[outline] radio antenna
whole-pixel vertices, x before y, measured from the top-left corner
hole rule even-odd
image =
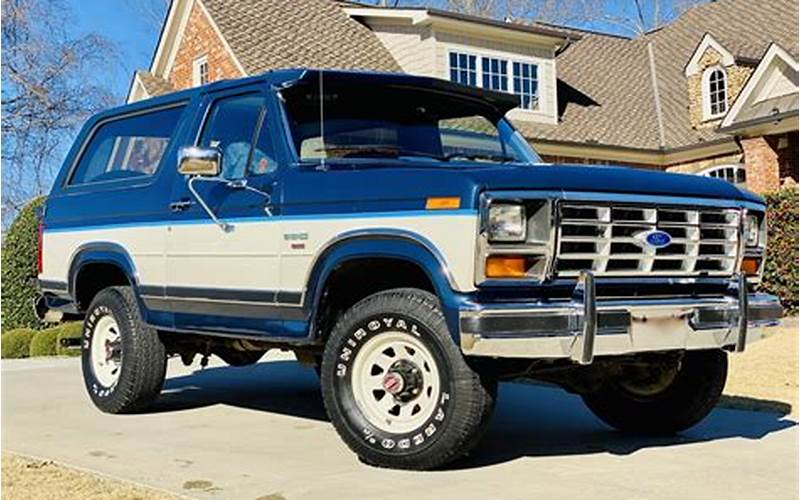
[[[324,94],[323,71],[321,67],[318,72],[320,105],[319,111],[320,119],[320,133],[321,149],[322,155],[320,165],[320,169],[325,170],[326,166],[325,161],[327,154],[325,143],[324,118]]]

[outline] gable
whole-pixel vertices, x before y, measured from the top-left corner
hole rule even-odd
[[[185,25],[177,40],[177,44],[170,64],[165,68],[167,81],[175,88],[188,88],[193,86],[193,62],[202,56],[208,60],[209,81],[242,77],[246,75],[238,64],[230,50],[214,25],[201,0],[194,0],[191,4]]]
[[[742,90],[739,97],[721,124],[721,131],[741,130],[751,125],[758,125],[766,120],[777,126],[782,119],[794,117],[795,123],[798,111],[798,61],[778,44],[772,44],[767,51],[751,77]]]
[[[728,50],[707,32],[700,41],[691,58],[687,64],[684,71],[685,76],[688,77],[697,74],[707,67],[714,64],[719,64],[723,66],[729,66],[733,65],[735,60],[733,54]]]

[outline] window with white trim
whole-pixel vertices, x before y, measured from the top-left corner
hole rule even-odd
[[[703,96],[704,116],[705,119],[711,119],[723,116],[727,111],[727,80],[725,70],[720,66],[715,66],[705,70],[703,77],[703,88],[702,92]]]
[[[193,85],[196,86],[204,85],[209,82],[209,71],[208,60],[206,56],[201,56],[193,61],[193,74],[192,72]]]
[[[482,62],[481,66],[482,74],[482,88],[491,90],[504,91],[508,91],[508,78],[507,69],[508,61],[503,59],[488,57],[482,57]]]
[[[728,165],[720,165],[709,168],[698,173],[698,175],[722,179],[735,184],[746,184],[746,173],[744,165],[738,164],[730,164]]]
[[[477,73],[476,56],[468,54],[456,52],[450,52],[449,57],[450,80],[454,82],[472,86],[477,86]]]
[[[538,89],[538,66],[535,64],[514,62],[512,66],[513,76],[513,94],[520,96],[520,108],[528,110],[534,110],[538,109],[539,102]]]

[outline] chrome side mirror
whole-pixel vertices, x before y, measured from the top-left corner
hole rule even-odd
[[[187,146],[180,149],[178,155],[178,172],[185,175],[198,176],[208,176],[213,177],[219,175],[221,171],[222,157],[220,151],[216,148],[209,148],[193,146]]]

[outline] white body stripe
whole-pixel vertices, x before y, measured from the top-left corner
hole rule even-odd
[[[233,231],[225,232],[212,223],[165,225],[126,226],[91,229],[46,231],[44,237],[44,267],[40,280],[67,281],[70,263],[81,246],[97,242],[115,243],[125,249],[131,257],[141,284],[261,290],[278,290],[302,292],[305,288],[312,266],[321,252],[341,235],[362,230],[402,232],[418,235],[431,243],[444,261],[458,291],[474,290],[475,237],[477,230],[477,216],[470,212],[457,214],[338,218],[279,218],[254,221],[233,222]]]

